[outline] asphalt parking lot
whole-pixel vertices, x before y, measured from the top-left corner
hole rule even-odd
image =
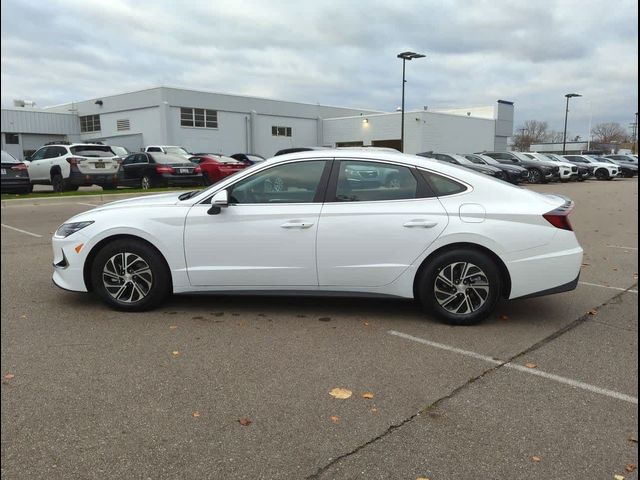
[[[585,253],[580,285],[574,292],[501,304],[493,319],[475,327],[450,327],[426,317],[414,303],[400,300],[254,297],[175,297],[157,311],[129,315],[109,310],[91,296],[63,292],[51,284],[50,236],[60,222],[103,201],[85,197],[67,200],[6,201],[2,203],[1,367],[2,371],[2,479],[97,478],[266,479],[285,478],[344,479],[592,479],[637,478],[638,252],[638,179],[611,181],[534,186],[534,190],[566,194],[578,203],[571,219]],[[336,399],[328,393],[337,386],[353,392],[349,399]]]

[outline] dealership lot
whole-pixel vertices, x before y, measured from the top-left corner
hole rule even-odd
[[[50,235],[62,221],[103,201],[89,198],[2,202],[2,478],[431,478],[614,478],[615,474],[638,478],[624,466],[637,464],[637,179],[608,181],[534,186],[534,190],[566,194],[578,203],[571,220],[586,254],[580,284],[575,292],[501,304],[494,318],[476,327],[449,327],[425,317],[414,303],[399,300],[254,297],[175,297],[157,311],[130,315],[111,311],[91,297],[64,292],[51,285]],[[341,401],[328,395],[335,386],[352,390],[352,397]]]

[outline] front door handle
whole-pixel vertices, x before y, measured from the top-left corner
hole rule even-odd
[[[315,224],[308,222],[295,221],[291,221],[285,223],[281,225],[281,228],[290,229],[296,228],[299,229],[307,229],[313,226]]]
[[[436,222],[425,220],[413,220],[407,222],[403,224],[404,227],[411,228],[431,228],[435,227],[438,223]]]

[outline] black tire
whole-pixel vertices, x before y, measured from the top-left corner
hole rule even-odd
[[[152,177],[147,174],[146,174],[142,176],[140,183],[140,188],[144,190],[147,190],[154,187],[155,183]]]
[[[104,184],[103,186],[102,184],[102,189],[105,190],[115,190],[117,189],[117,185],[115,184]]]
[[[541,183],[545,183],[544,178],[544,176],[540,170],[536,168],[530,170],[529,178],[528,179],[529,183],[534,184]]]
[[[94,292],[109,306],[116,309],[126,311],[142,311],[154,308],[163,302],[172,292],[171,275],[166,263],[161,255],[155,249],[145,242],[133,239],[120,239],[106,245],[96,254],[91,267],[91,280]],[[117,276],[107,273],[124,266],[122,261],[126,258],[130,264],[130,272],[117,271]],[[146,272],[147,268],[151,274]]]
[[[416,284],[416,296],[427,312],[432,314],[444,323],[452,325],[471,325],[479,323],[492,313],[501,295],[502,280],[499,268],[491,257],[481,251],[470,249],[456,249],[445,252],[431,261],[421,272]],[[449,271],[454,279],[458,273],[462,273],[463,265],[470,265],[467,275],[472,277],[468,281],[474,282],[466,285],[458,277],[459,285],[450,284],[450,291],[445,292],[440,289],[447,286],[443,278],[449,276]],[[460,313],[450,310],[456,310],[456,304]],[[483,293],[486,284],[486,295]]]
[[[610,178],[609,174],[607,170],[603,168],[602,168],[595,170],[595,176],[597,180],[604,180]]]
[[[66,189],[64,180],[61,174],[53,174],[51,177],[51,184],[53,188],[53,191],[57,193],[61,193],[65,191]]]
[[[203,172],[202,174],[203,178],[203,182],[204,186],[207,186],[212,185],[213,182],[211,180],[207,174]]]

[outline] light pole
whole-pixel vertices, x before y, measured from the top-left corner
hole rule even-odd
[[[581,97],[581,95],[576,93],[570,93],[565,95],[566,99],[566,103],[565,120],[564,124],[563,145],[563,155],[567,154],[566,153],[566,142],[567,126],[569,99],[575,97]]]
[[[405,92],[405,63],[407,60],[411,60],[425,57],[425,55],[413,52],[403,52],[397,55],[397,57],[402,59],[402,93],[401,116],[401,146],[400,150],[404,153],[404,124]]]

